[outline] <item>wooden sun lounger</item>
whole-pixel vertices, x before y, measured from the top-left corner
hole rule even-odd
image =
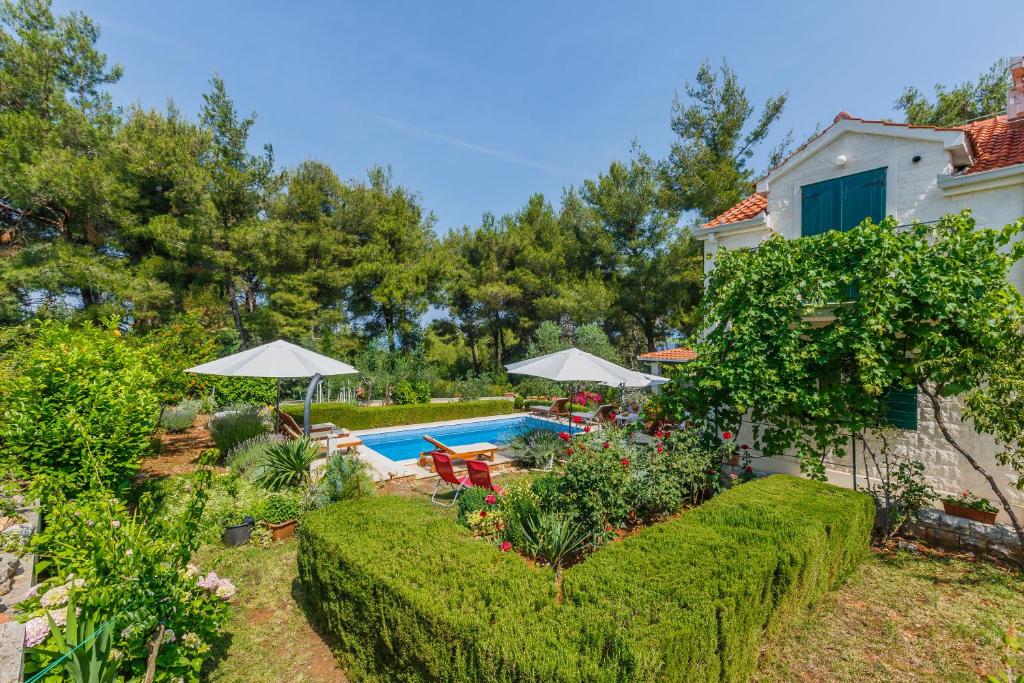
[[[496,452],[501,446],[488,442],[484,442],[455,446],[448,446],[428,435],[422,437],[452,459],[471,460],[482,456],[493,462]],[[420,466],[430,468],[432,464],[428,451],[420,455],[419,462]]]
[[[540,415],[549,415],[547,416],[563,415],[567,414],[567,407],[569,402],[569,398],[556,398],[551,404],[550,406],[530,406],[530,412]]]

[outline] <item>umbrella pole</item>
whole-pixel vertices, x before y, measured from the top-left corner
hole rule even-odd
[[[276,378],[276,389],[275,412],[275,425],[274,429],[275,433],[280,432],[280,410],[281,388],[281,383],[280,378]]]
[[[314,391],[321,378],[321,374],[317,373],[312,376],[309,386],[307,389],[304,406],[304,424],[303,431],[304,437],[309,437],[311,432],[311,402]]]

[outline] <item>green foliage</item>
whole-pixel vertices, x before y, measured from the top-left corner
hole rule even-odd
[[[120,486],[138,471],[140,458],[149,451],[159,412],[154,376],[148,371],[150,355],[126,342],[115,327],[77,326],[54,322],[41,322],[18,357],[16,373],[7,387],[0,425],[0,458],[9,463],[16,462],[31,474],[52,477],[71,495],[91,484],[95,475],[106,486]]]
[[[250,438],[236,445],[225,457],[225,465],[229,467],[233,474],[254,481],[259,477],[263,470],[263,464],[266,460],[266,452],[269,447],[288,438],[281,435],[269,434],[262,434]]]
[[[231,582],[200,585],[194,572],[185,566],[197,546],[209,471],[201,471],[182,514],[172,519],[147,521],[145,514],[151,505],[146,497],[134,513],[129,513],[122,502],[97,487],[69,502],[60,491],[46,491],[47,526],[31,542],[40,559],[36,566],[43,578],[38,595],[21,604],[19,610],[23,618],[36,619],[71,598],[85,615],[117,616],[119,629],[112,634],[113,646],[123,655],[118,661],[118,674],[127,678],[142,678],[148,646],[161,624],[179,635],[174,642],[163,642],[157,662],[161,681],[179,677],[198,682],[200,668],[228,615],[227,599],[235,592]]]
[[[457,501],[457,518],[460,523],[468,526],[468,520],[473,514],[490,507],[486,501],[488,497],[494,495],[491,491],[477,487],[472,487],[463,491],[460,495]]]
[[[498,498],[498,504],[504,524],[501,535],[503,539],[511,543],[513,548],[520,549],[527,549],[526,528],[529,520],[537,517],[541,512],[541,499],[534,491],[530,484],[522,481],[515,481],[506,486],[502,494]]]
[[[941,84],[935,85],[935,100],[931,102],[917,87],[907,86],[894,105],[896,109],[905,112],[907,123],[926,126],[957,126],[982,117],[993,116],[1005,109],[1007,92],[1012,87],[1008,60],[1004,58],[993,64],[988,71],[980,74],[976,82],[967,81],[949,88]]]
[[[259,519],[265,499],[271,494],[244,478],[232,475],[214,475],[206,491],[207,499],[197,525],[197,543],[202,544],[219,543],[225,527],[241,524],[245,517]],[[172,526],[176,520],[181,519],[190,507],[195,490],[201,483],[195,474],[182,477],[169,478],[154,483],[152,493],[154,505],[149,515],[151,522],[166,526]]]
[[[118,662],[111,657],[117,620],[105,615],[79,613],[72,596],[63,610],[65,614],[62,621],[66,620],[63,626],[59,625],[51,614],[46,615],[52,635],[50,639],[53,650],[42,647],[28,649],[26,656],[30,661],[30,668],[40,669],[62,656],[66,657],[61,664],[50,670],[55,675],[62,673],[74,683],[113,683],[117,680]]]
[[[240,444],[255,437],[266,434],[271,430],[262,407],[255,405],[236,405],[228,408],[222,412],[215,415],[210,419],[209,426],[211,437],[222,456],[226,456],[229,452]]]
[[[351,430],[356,430],[431,422],[483,416],[511,414],[514,410],[513,402],[502,400],[399,406],[382,406],[370,407],[339,403],[313,404],[311,411],[311,418],[314,423],[329,422]],[[302,420],[302,406],[286,406],[281,409],[300,420]]]
[[[273,491],[289,488],[295,488],[307,482],[310,477],[310,465],[321,456],[321,451],[318,443],[307,438],[300,438],[273,443],[264,449],[262,461],[258,464],[259,474],[255,480],[259,485]]]
[[[318,509],[331,503],[374,494],[376,490],[374,482],[367,463],[355,455],[338,454],[331,457],[317,481],[312,485],[308,494],[307,505],[310,509]]]
[[[167,407],[162,411],[160,418],[160,425],[165,429],[171,432],[183,432],[187,430],[191,427],[202,407],[202,402],[195,399],[186,399],[173,406]]]
[[[688,103],[677,98],[673,106],[672,129],[678,138],[672,142],[669,158],[662,169],[666,185],[666,200],[681,211],[697,210],[701,222],[708,221],[736,204],[751,192],[755,175],[751,163],[758,149],[780,118],[788,99],[787,93],[768,97],[759,116],[754,120],[754,109],[732,68],[724,61],[717,74],[706,60],[701,64],[693,84],[688,83],[685,88]],[[792,140],[790,134],[770,155],[769,168],[780,162]]]
[[[394,386],[392,393],[392,398],[395,403],[399,405],[420,404],[430,403],[431,393],[430,385],[423,382],[411,382],[404,380]]]
[[[561,458],[564,454],[564,444],[559,438],[556,432],[546,429],[536,429],[516,436],[505,445],[506,454],[517,462],[521,467],[532,468],[545,468],[557,458]]]
[[[274,405],[277,396],[275,380],[267,378],[216,376],[207,376],[206,384],[212,391],[214,401],[217,406],[228,407],[244,404],[259,405]]]
[[[259,520],[272,524],[280,524],[284,522],[298,519],[300,515],[300,504],[295,495],[284,493],[273,493],[266,497],[254,516]]]
[[[991,674],[986,677],[986,683],[1024,683],[1024,643],[1014,628],[1010,627],[1003,636],[1003,652],[1000,659],[1003,671],[998,674]]]
[[[985,512],[997,513],[997,508],[988,499],[979,497],[968,491],[962,491],[959,495],[953,496],[946,496],[941,499],[944,501],[965,508],[973,509]]]
[[[870,486],[869,491],[875,499],[883,518],[880,526],[885,536],[899,533],[907,522],[913,520],[917,511],[927,507],[935,500],[936,494],[925,478],[925,466],[920,461],[894,455],[884,442],[880,456],[872,455],[878,477],[878,481]]]
[[[577,523],[570,515],[554,512],[542,512],[538,510],[522,516],[519,522],[525,552],[557,569],[561,568],[581,554],[591,536],[589,530]]]
[[[328,632],[337,639],[339,654],[350,676],[369,681],[635,681],[640,682],[745,680],[754,670],[763,629],[782,629],[839,583],[867,552],[874,507],[867,495],[781,475],[738,487],[675,519],[651,527],[606,548],[563,573],[564,600],[559,603],[552,569],[527,566],[518,556],[471,537],[470,532],[422,502],[390,495],[341,503],[308,515],[300,529],[299,574],[306,590],[320,597],[314,607]]]

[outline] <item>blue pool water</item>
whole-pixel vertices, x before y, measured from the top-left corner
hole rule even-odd
[[[518,416],[510,417],[464,424],[443,425],[426,428],[412,428],[374,434],[360,435],[364,445],[394,461],[406,460],[418,457],[421,453],[432,449],[431,444],[423,439],[423,435],[427,434],[449,446],[464,445],[481,442],[503,444],[520,434],[537,429],[546,429],[552,431],[565,431],[569,427],[531,416]],[[578,431],[577,427],[571,431]]]

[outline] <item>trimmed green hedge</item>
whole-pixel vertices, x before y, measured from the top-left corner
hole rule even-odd
[[[552,570],[528,566],[521,558],[470,536],[469,531],[423,502],[391,495],[338,503],[307,517],[300,531],[299,574],[327,630],[338,639],[340,654],[353,679],[372,681],[745,681],[754,669],[763,631],[781,628],[842,581],[867,551],[875,510],[868,495],[789,476],[777,475],[732,489],[700,507],[601,550],[563,574],[563,603],[557,604]]]
[[[328,403],[314,404],[311,408],[312,423],[330,422],[347,429],[354,430],[396,426],[475,417],[509,414],[515,412],[512,400],[487,400],[450,403],[378,406],[360,406],[344,403]],[[301,426],[303,420],[303,407],[289,405],[282,409],[294,417]]]

